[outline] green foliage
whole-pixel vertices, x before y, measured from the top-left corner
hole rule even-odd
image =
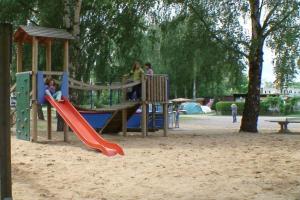
[[[283,112],[285,115],[290,114],[292,113],[293,109],[292,105],[290,103],[286,103],[284,107],[283,108]]]
[[[279,114],[286,115],[291,114],[295,112],[294,108],[296,104],[299,100],[299,98],[289,98],[284,101],[282,97],[276,97],[268,96],[268,97],[262,100],[261,103],[260,110],[261,108],[262,113],[267,114]]]
[[[276,97],[268,96],[267,98],[263,99],[260,103],[260,114],[263,115],[287,115],[295,113],[295,112],[294,108],[298,101],[300,101],[300,98],[289,98],[284,102],[282,98],[280,97]],[[218,114],[225,115],[231,115],[231,105],[234,103],[238,106],[238,113],[239,115],[243,114],[244,106],[244,102],[228,102],[221,101],[216,103],[216,110]]]
[[[225,115],[231,115],[231,106],[232,104],[236,104],[238,108],[237,111],[238,109],[238,114],[241,115],[242,115],[244,108],[244,102],[233,102],[221,101],[216,104],[216,110],[218,114]]]
[[[267,102],[263,101],[261,101],[260,104],[260,114],[263,115],[268,115],[270,113],[269,110],[269,104]]]
[[[82,2],[80,22],[79,51],[78,59],[80,66],[75,73],[77,80],[89,81],[90,77],[96,82],[108,83],[114,81],[120,81],[121,74],[128,73],[134,60],[153,63],[155,73],[165,73],[169,75],[171,97],[192,97],[194,82],[197,96],[206,96],[210,97],[238,93],[247,93],[248,79],[245,73],[247,61],[244,56],[250,54],[251,35],[244,30],[243,19],[246,23],[250,13],[250,1],[234,0],[223,1],[217,0],[194,1],[190,0],[177,1],[135,0],[129,1],[125,0],[113,1],[101,0],[97,1],[87,0]],[[299,58],[299,1],[273,0],[262,1],[263,10],[272,12],[261,33],[271,32],[266,37],[267,45],[274,50],[276,56],[275,63],[278,80],[283,88],[292,81],[297,71],[296,58]],[[51,27],[63,28],[64,6],[63,1],[29,0],[15,0],[11,1],[0,1],[0,21],[11,22],[15,26],[28,23]],[[61,70],[62,62],[61,44],[56,42],[52,48],[52,59],[53,70]],[[30,70],[31,62],[31,48],[25,45],[24,52],[24,69]],[[44,47],[40,46],[39,69],[43,69],[45,65]],[[272,102],[264,102],[262,107],[266,108]],[[14,57],[12,73],[15,71],[16,62]],[[290,14],[283,19],[284,13]],[[274,28],[270,32],[270,26]],[[74,4],[74,0],[69,1]],[[104,99],[100,101],[104,103]]]
[[[119,104],[121,99],[121,93],[119,92],[113,92],[112,90],[112,95],[109,90],[103,90],[102,92],[94,96],[93,97],[93,102],[95,107],[98,108],[109,107],[107,106]]]
[[[270,113],[270,114],[283,113],[284,105],[283,99],[282,98],[277,96],[273,97],[274,96],[268,96],[268,97],[262,100],[261,103],[262,104],[261,107],[263,110],[263,112]]]

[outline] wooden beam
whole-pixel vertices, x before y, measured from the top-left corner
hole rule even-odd
[[[165,81],[164,79],[165,83],[165,95],[164,93],[165,96],[164,101],[168,103],[169,103],[169,99],[168,94],[169,93],[168,88],[169,90],[168,85],[168,76],[165,76]]]
[[[37,101],[37,89],[36,91],[37,85],[37,80],[36,76],[38,69],[38,39],[35,37],[33,37],[32,42],[32,142],[37,142],[38,138],[37,127],[37,120],[38,122],[37,114],[38,110]]]
[[[59,76],[63,75],[63,72],[55,71],[41,71],[44,75],[51,76]]]
[[[144,75],[142,75],[142,84],[141,88],[142,98],[142,117],[141,121],[142,119],[141,125],[142,131],[142,135],[144,138],[147,134],[147,112],[146,95],[146,80]]]
[[[63,61],[64,59],[63,71],[65,72],[69,72],[69,42],[70,41],[66,40],[64,42],[64,56]],[[64,141],[67,142],[69,141],[68,136],[68,127],[66,123],[64,123]]]
[[[48,140],[51,140],[52,138],[52,119],[51,115],[52,115],[51,109],[51,105],[48,104],[47,107],[47,130]]]
[[[49,40],[46,45],[46,71],[50,72],[52,67],[52,57],[51,53],[52,49],[52,42],[53,41]],[[51,140],[52,138],[52,119],[51,114],[52,116],[51,109],[51,105],[48,104],[47,107],[47,130],[48,140]]]
[[[142,76],[141,80],[142,78],[141,83],[141,87],[142,101],[146,101],[146,76],[142,75]]]
[[[142,133],[142,137],[145,137],[147,134],[147,118],[146,114],[147,116],[147,110],[146,112],[147,108],[147,105],[144,101],[142,104],[142,114],[141,123]]]
[[[148,136],[148,132],[150,131],[148,131],[149,127],[149,104],[146,103],[146,134],[144,135]]]
[[[11,169],[11,144],[10,121],[10,103],[9,105],[10,99],[10,68],[11,56],[12,40],[12,24],[0,24],[0,58],[1,56],[0,63],[0,102],[1,100],[0,108],[1,112],[0,119],[0,172],[0,199],[2,200],[6,199],[7,200],[12,200],[12,192]]]
[[[154,84],[155,86],[154,81],[155,77],[152,77],[151,80],[151,86],[150,91],[151,89],[150,94],[151,92],[150,97],[151,95],[150,101],[153,102],[154,102]]]
[[[164,130],[163,134],[165,138],[166,137],[168,132],[168,103],[164,103],[163,105],[163,109],[164,123]]]
[[[151,96],[150,92],[151,88],[151,79],[152,77],[151,76],[147,76],[147,82],[146,80],[147,88],[147,101],[151,101]]]
[[[123,136],[126,137],[127,135],[127,109],[123,109],[122,112],[122,128]]]
[[[158,95],[158,89],[159,91],[158,84],[159,83],[158,78],[160,77],[156,76],[155,79],[155,85],[154,92],[155,98],[155,102],[158,102],[159,97],[158,99],[159,96]]]
[[[23,64],[23,46],[22,42],[18,42],[17,45],[17,72],[22,72]]]
[[[161,91],[162,89],[161,97],[161,101],[164,102],[165,100],[165,78],[166,77],[162,76],[162,86]]]
[[[63,58],[64,62],[62,63],[64,63],[63,67],[63,71],[68,72],[69,72],[69,42],[70,41],[66,40],[64,42],[64,60]]]

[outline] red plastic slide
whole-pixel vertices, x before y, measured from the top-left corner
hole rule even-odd
[[[67,99],[63,97],[64,101],[60,102],[55,101],[52,97],[46,95],[45,98],[57,111],[64,120],[73,131],[84,144],[93,149],[95,149],[99,150],[104,154],[107,156],[113,156],[117,154],[124,155],[123,149],[118,145],[107,141],[100,136],[90,125],[81,115]]]

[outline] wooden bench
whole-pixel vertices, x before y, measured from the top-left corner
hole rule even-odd
[[[267,120],[270,122],[274,122],[279,124],[280,126],[280,130],[277,132],[281,133],[285,133],[289,132],[288,128],[288,124],[291,123],[300,123],[300,118],[284,118],[286,119],[274,120]]]

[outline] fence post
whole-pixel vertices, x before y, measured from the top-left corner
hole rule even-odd
[[[142,81],[141,85],[142,101],[142,120],[141,124],[142,132],[142,136],[145,137],[147,133],[147,118],[146,114],[147,116],[147,112],[146,95],[146,80],[144,75],[143,74],[141,79]]]
[[[64,42],[64,54],[63,63],[64,61],[63,67],[63,71],[65,72],[69,72],[69,42],[70,41],[66,40]],[[63,129],[64,135],[64,142],[68,142],[69,141],[68,130],[68,126],[65,122],[64,125]]]
[[[38,107],[37,106],[37,79],[36,77],[38,69],[38,41],[37,37],[33,37],[32,42],[32,140],[33,142],[37,142],[38,138],[37,123],[38,123],[37,116]]]
[[[12,34],[12,28],[11,24],[0,24],[0,85],[0,108],[1,112],[0,119],[1,126],[0,127],[0,169],[1,173],[0,184],[1,185],[0,190],[0,200],[11,200],[12,198],[11,168],[11,146],[10,123],[10,71]]]

